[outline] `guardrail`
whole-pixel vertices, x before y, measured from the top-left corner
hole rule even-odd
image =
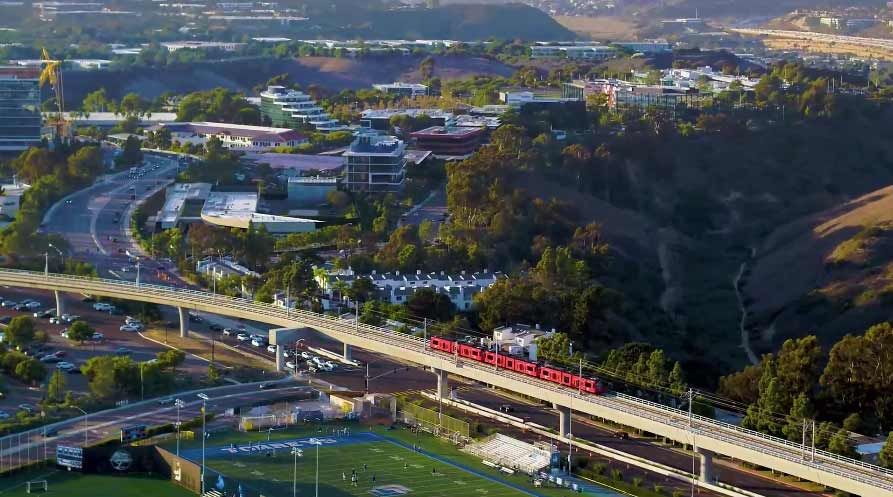
[[[569,397],[570,402],[590,403],[677,429],[682,428],[689,429],[693,436],[700,436],[747,448],[791,462],[887,490],[893,490],[893,471],[853,459],[822,451],[815,450],[816,460],[804,460],[803,454],[813,449],[789,441],[700,416],[691,416],[697,422],[697,426],[687,427],[688,413],[659,404],[622,394],[603,396],[582,395],[576,390],[563,387],[524,375],[512,374],[494,367],[429,350],[422,338],[366,324],[351,322],[305,310],[289,310],[271,305],[223,295],[213,295],[196,290],[115,280],[17,270],[0,270],[0,280],[5,276],[17,276],[20,280],[9,283],[43,287],[47,289],[83,293],[92,289],[102,293],[112,293],[117,297],[144,300],[148,297],[164,304],[189,308],[203,307],[214,312],[281,325],[293,325],[295,321],[329,332],[369,339],[405,350],[443,360],[454,360],[463,368],[503,377],[507,380],[521,383]]]

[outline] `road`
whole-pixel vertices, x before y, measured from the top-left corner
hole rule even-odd
[[[45,454],[55,454],[56,445],[82,446],[85,442],[91,443],[118,434],[121,427],[143,424],[150,426],[176,422],[178,409],[171,405],[161,405],[156,399],[87,415],[86,419],[79,417],[47,426],[47,430],[58,431],[55,435],[43,437],[44,428],[0,438],[0,472],[30,460],[37,460]],[[249,405],[262,401],[269,402],[290,397],[305,395],[308,390],[307,385],[287,380],[283,382],[265,384],[267,388],[262,389],[255,383],[213,388],[203,390],[211,399],[207,404],[208,412],[221,414],[230,408]],[[180,394],[186,405],[180,411],[180,418],[183,422],[200,416],[201,400],[195,395],[199,392]]]
[[[143,201],[158,189],[172,181],[177,169],[177,163],[168,159],[146,155],[141,169],[145,175],[133,179],[125,172],[105,176],[89,187],[70,195],[49,210],[42,225],[42,231],[63,236],[70,243],[70,256],[94,265],[101,276],[135,281],[135,269],[125,252],[129,250],[133,254],[136,248],[126,236],[125,230],[130,221],[129,208]],[[155,269],[162,267],[169,269],[166,265],[147,260],[141,275],[141,281],[156,282]],[[51,252],[50,258],[59,255]]]

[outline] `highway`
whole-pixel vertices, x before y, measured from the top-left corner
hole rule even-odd
[[[72,292],[150,302],[262,322],[288,328],[310,327],[338,341],[374,352],[404,359],[440,372],[494,385],[591,415],[603,418],[704,449],[866,497],[893,495],[893,472],[855,460],[820,451],[738,427],[620,394],[597,396],[587,395],[547,382],[429,350],[421,338],[306,311],[289,311],[266,304],[192,290],[111,280],[12,270],[0,270],[0,285]]]
[[[131,179],[127,171],[105,176],[89,187],[69,195],[49,209],[43,220],[42,231],[63,236],[70,244],[70,253],[65,255],[93,264],[102,277],[135,280],[135,271],[125,252],[129,250],[133,254],[136,248],[126,235],[125,231],[130,221],[130,209],[170,182],[177,171],[177,163],[168,159],[146,155],[142,166],[143,176]],[[154,269],[165,266],[152,261],[147,261],[141,279],[148,282],[155,281]],[[58,255],[50,251],[49,256],[54,258]]]

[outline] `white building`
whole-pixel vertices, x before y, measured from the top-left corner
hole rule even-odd
[[[384,93],[410,97],[424,96],[428,94],[428,86],[422,84],[399,82],[393,82],[395,83],[381,84],[374,84],[373,88]]]
[[[161,229],[170,229],[178,226],[182,223],[188,224],[201,221],[200,213],[205,200],[209,197],[212,186],[210,183],[176,183],[166,189],[165,203],[156,218],[156,222]]]
[[[221,141],[223,146],[229,149],[249,152],[266,151],[278,147],[295,147],[308,142],[307,137],[293,129],[223,123],[201,122],[191,123],[170,123],[161,125],[161,128],[170,130],[173,140],[183,143],[189,143],[203,145],[214,136]]]
[[[232,259],[228,257],[220,258],[206,258],[198,261],[196,265],[196,272],[207,276],[215,280],[219,280],[225,277],[234,276],[242,277],[247,276],[259,278],[261,275],[236,262]]]
[[[0,197],[0,218],[7,218],[11,220],[15,218],[21,204],[21,198],[25,191],[31,186],[17,181],[11,184],[6,184],[0,185],[0,189],[2,189],[2,193]]]
[[[170,52],[174,52],[181,49],[218,49],[230,52],[235,51],[245,46],[245,43],[225,42],[199,41],[180,41],[176,42],[162,42],[160,45],[165,48]]]
[[[572,60],[604,60],[615,57],[617,53],[616,49],[610,46],[595,44],[588,45],[534,45],[530,47],[532,59],[543,59],[564,58]]]
[[[314,271],[317,283],[329,302],[324,302],[325,306],[341,299],[340,288],[350,287],[358,279],[369,279],[377,290],[379,298],[393,304],[405,303],[417,290],[425,288],[447,295],[459,311],[472,309],[474,296],[492,285],[499,279],[505,277],[502,273],[485,271],[467,274],[463,271],[457,274],[435,273],[424,273],[420,271],[413,273],[402,273],[398,271],[391,273],[374,273],[359,276],[351,269],[342,270],[318,269]]]
[[[539,338],[549,338],[555,334],[555,330],[547,331],[540,329],[539,324],[533,327],[523,324],[517,324],[513,325],[500,327],[493,330],[492,343],[498,346],[499,350],[512,355],[524,355],[533,361],[537,361],[537,356],[538,346],[536,342]]]
[[[284,234],[310,232],[315,230],[317,220],[257,213],[258,194],[253,192],[211,192],[205,202],[201,212],[201,219],[208,224],[232,228],[247,229],[251,227],[264,227],[267,232],[275,235]]]

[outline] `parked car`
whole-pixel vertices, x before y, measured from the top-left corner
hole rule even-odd
[[[302,359],[308,360],[312,359],[313,355],[306,351],[302,351],[300,354]]]
[[[46,319],[55,316],[55,310],[54,308],[52,309],[39,310],[35,312],[34,311],[33,317],[41,319]]]
[[[14,308],[18,303],[12,300],[3,300],[0,304],[3,308]]]
[[[268,345],[267,347],[267,351],[274,354],[276,353],[277,346],[275,345]]]
[[[266,345],[265,341],[261,340],[257,338],[253,338],[250,343],[255,347],[263,347]]]
[[[125,324],[141,324],[141,320],[131,317],[132,316],[128,316],[126,317],[125,318]]]
[[[297,369],[297,365],[295,362],[291,361],[287,361],[285,365],[287,369],[293,369],[291,370]]]
[[[317,356],[313,356],[311,359],[311,360],[315,365],[320,366],[326,362],[321,359],[321,358]]]
[[[325,362],[325,363],[318,365],[319,369],[324,370],[322,371],[330,372],[334,370],[334,366],[329,362]]]
[[[108,312],[112,310],[114,306],[108,303],[102,302],[97,302],[93,304],[93,309],[97,311],[104,312]]]
[[[134,332],[134,333],[142,331],[143,328],[141,324],[125,324],[119,327],[119,331],[126,332]]]
[[[28,310],[28,304],[26,303],[19,303],[12,308],[16,311],[23,312]]]
[[[39,359],[41,363],[56,363],[61,362],[61,358],[55,356],[55,355],[51,354],[47,354]]]
[[[38,309],[43,305],[39,302],[35,301],[31,300],[33,301],[29,301],[26,305],[27,310],[36,310]]]
[[[49,319],[49,323],[52,324],[62,324],[63,322],[61,318],[56,316],[51,316]]]
[[[60,333],[60,336],[67,339],[68,337],[69,339],[69,330],[68,328],[64,328]]]
[[[500,411],[506,413],[510,413],[514,411],[514,407],[512,405],[508,404],[501,404],[499,408]]]
[[[231,336],[235,334],[236,333],[235,330],[232,329],[227,327],[228,328],[223,328],[222,333],[226,336]]]
[[[241,342],[245,342],[251,340],[251,339],[247,334],[241,333],[236,336],[237,340]]]

